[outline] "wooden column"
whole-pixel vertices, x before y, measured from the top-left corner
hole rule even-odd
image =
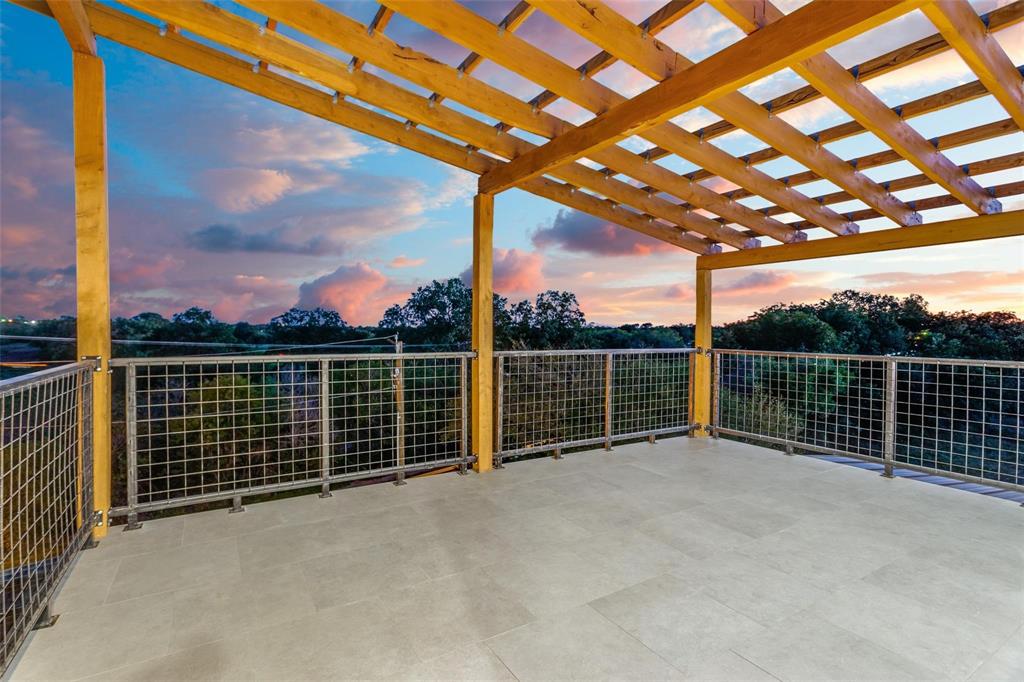
[[[473,468],[479,472],[490,471],[493,465],[493,208],[494,196],[489,194],[477,194],[474,200],[472,285],[472,348],[477,354],[472,364],[472,447],[477,459]]]
[[[73,51],[74,148],[75,154],[77,328],[77,353],[78,357],[97,356],[101,357],[101,369],[93,378],[93,454],[94,508],[102,513],[102,524],[94,530],[94,537],[104,537],[107,531],[111,494],[111,383],[108,371],[111,348],[110,326],[107,165],[104,66],[99,57]]]
[[[695,339],[694,344],[698,351],[694,356],[693,369],[693,394],[692,423],[699,424],[702,428],[693,430],[693,436],[702,437],[709,435],[703,428],[711,423],[711,404],[712,386],[711,359],[707,352],[712,348],[712,329],[711,318],[712,296],[712,270],[696,269],[696,295]]]

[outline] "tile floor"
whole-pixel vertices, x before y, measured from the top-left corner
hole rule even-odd
[[[886,480],[868,471],[722,440],[675,439],[518,463],[485,475],[446,475],[339,491],[326,501],[311,495],[249,506],[242,515],[215,511],[150,521],[132,533],[116,530],[96,549],[83,552],[55,603],[60,619],[54,628],[35,632],[10,676],[14,680],[141,680],[468,679],[923,680],[1024,681],[1024,509],[1012,502],[907,480]]]

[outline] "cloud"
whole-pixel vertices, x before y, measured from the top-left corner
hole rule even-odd
[[[668,299],[677,300],[691,300],[694,296],[694,290],[692,286],[679,284],[673,284],[665,290],[664,297]]]
[[[391,260],[390,266],[394,268],[402,268],[417,267],[426,263],[426,258],[409,258],[404,255],[400,255]]]
[[[351,133],[342,127],[317,125],[272,125],[262,128],[246,127],[237,133],[237,156],[240,161],[256,165],[289,163],[320,166],[328,165],[338,168],[348,168],[352,160],[371,152],[371,147],[355,139]]]
[[[496,292],[505,294],[516,293],[531,293],[539,291],[544,288],[544,277],[542,271],[543,259],[540,254],[533,252],[528,252],[513,248],[514,249],[495,249],[493,259],[493,285]],[[471,266],[461,273],[461,278],[467,286],[471,286],[472,276]]]
[[[408,288],[396,286],[382,273],[374,269],[363,261],[352,265],[343,265],[335,271],[300,285],[297,306],[304,309],[323,307],[338,311],[345,320],[353,324],[375,324],[380,318],[385,308],[392,304],[404,301],[408,294]]]
[[[230,213],[247,213],[278,201],[293,187],[293,180],[287,173],[269,169],[235,168],[219,168],[205,171],[200,174],[200,191],[219,208]]]
[[[734,296],[769,293],[776,293],[793,285],[796,280],[795,274],[790,272],[766,271],[754,271],[734,281],[715,287],[715,294],[720,294]]]
[[[285,238],[284,233],[280,228],[258,233],[245,233],[236,225],[213,224],[194,231],[186,236],[186,243],[193,248],[203,251],[215,253],[238,252],[255,252],[312,255],[324,253],[331,246],[324,239],[315,237],[299,243],[290,242]]]
[[[579,212],[560,210],[549,226],[537,229],[532,236],[532,242],[535,247],[543,249],[551,247],[559,248],[565,251],[583,253],[599,256],[611,256],[646,255],[657,252],[679,251],[677,247],[639,233]]]
[[[931,273],[887,272],[860,275],[856,277],[864,288],[881,293],[900,294],[919,294],[941,303],[944,299],[956,305],[989,306],[998,299],[1000,303],[1010,303],[1010,308],[1024,311],[1024,270],[1003,272],[997,271],[962,271]]]
[[[0,149],[3,159],[0,177],[4,186],[14,191],[18,198],[31,201],[37,199],[42,188],[56,183],[66,184],[71,181],[74,167],[72,157],[64,146],[49,137],[45,131],[26,122],[19,114],[5,113],[0,121],[0,127],[3,131]]]

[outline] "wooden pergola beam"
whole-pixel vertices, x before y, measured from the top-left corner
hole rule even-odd
[[[573,129],[570,124],[548,113],[535,108],[471,76],[464,75],[429,55],[398,45],[382,34],[368,35],[364,27],[348,17],[319,3],[282,0],[241,0],[241,4],[261,13],[276,17],[282,22],[329,44],[366,60],[385,70],[505,122],[497,127],[498,134],[515,127],[549,138]],[[594,156],[656,189],[639,190],[631,185],[629,191],[616,185],[618,181],[588,169],[590,176],[601,180],[595,191],[605,193],[610,187],[625,191],[655,194],[663,191],[682,198],[694,206],[706,209],[764,235],[785,242],[801,240],[804,235],[739,203],[731,201],[656,164],[648,164],[625,149],[611,146]],[[698,231],[701,224],[706,225],[698,214],[691,214],[680,226]],[[504,41],[519,40],[506,32]]]
[[[853,3],[838,3],[817,0],[707,58],[697,65],[683,70],[630,100],[614,107],[585,124],[510,162],[481,177],[479,191],[490,193],[503,191],[526,179],[543,174],[558,166],[586,156],[590,151],[615,143],[674,117],[690,109],[704,105],[774,72],[799,62],[864,31],[893,19],[921,4],[918,0],[864,0]]]
[[[440,106],[365,71],[346,72],[344,63],[281,35],[262,34],[259,41],[244,38],[258,32],[258,27],[247,20],[210,5],[181,1],[124,0],[125,4],[164,20],[174,21],[191,31],[211,40],[224,43],[249,54],[300,74],[316,74],[309,77],[331,88],[350,87],[356,98],[412,119],[465,141],[477,148],[485,149],[509,159],[535,146],[524,140],[498,132],[493,127],[452,109]],[[559,177],[573,183],[589,187],[622,203],[631,205],[666,221],[690,229],[737,248],[749,248],[759,246],[756,241],[738,231],[639,189],[622,181],[610,180],[579,163],[561,170]]]
[[[697,269],[711,270],[878,252],[1024,235],[1024,210],[955,219],[927,224],[910,229],[892,228],[848,236],[841,239],[828,238],[812,240],[798,244],[774,246],[748,251],[740,251],[697,257]]]
[[[89,22],[82,0],[48,0],[48,4],[53,16],[61,28],[71,49],[76,52],[93,56],[97,55],[95,36]]]
[[[850,69],[857,71],[858,81],[863,82],[911,65],[949,50],[950,46],[939,32],[855,65]],[[762,107],[777,114],[790,110],[821,98],[822,94],[809,84],[761,103]],[[996,32],[1015,25],[1024,20],[1024,0],[1015,0],[1009,4],[995,9],[984,16],[990,32]],[[705,140],[713,139],[736,129],[734,125],[723,119],[699,129],[699,133]],[[660,159],[673,153],[667,149],[656,146],[640,153],[650,159]],[[950,100],[945,106],[988,93],[972,93],[963,100],[957,98],[958,88],[947,91]],[[927,111],[915,112],[911,104],[903,105],[903,117],[910,117]],[[943,94],[939,93],[916,102],[929,105]],[[861,132],[862,128],[851,133]]]
[[[878,184],[860,173],[832,152],[794,127],[764,109],[740,92],[733,91],[706,105],[709,110],[766,142],[834,183],[898,224],[906,226],[920,224],[921,216]],[[637,27],[599,0],[579,0],[572,2],[557,0],[529,0],[540,10],[566,27],[608,51],[656,81],[664,81],[680,70],[693,67],[694,63],[657,39],[647,36]]]
[[[924,13],[967,64],[1020,128],[1024,129],[1024,78],[969,4],[963,1],[938,0],[923,7]]]
[[[454,0],[433,0],[429,3],[412,0],[382,0],[402,14],[430,29],[443,32],[448,38],[480,53],[501,66],[538,83],[572,102],[598,114],[617,104],[627,101],[625,97],[596,80],[590,78],[515,35],[504,33],[499,41],[493,38],[498,28]],[[764,173],[671,123],[665,123],[644,132],[642,137],[671,149],[682,157],[764,197],[837,234],[856,232],[856,225]],[[763,216],[704,187],[648,161],[616,144],[590,154],[590,159],[615,168],[656,188],[780,241],[794,241],[794,234],[777,221],[765,223]],[[530,129],[552,122],[542,110],[516,121],[516,126],[542,134]],[[554,137],[573,128],[563,126],[559,129],[548,129],[545,136]],[[478,98],[480,103],[469,105],[482,111],[487,105],[486,99]],[[244,0],[244,4],[266,6],[266,0]],[[659,174],[656,183],[648,179],[651,174]],[[420,68],[430,68],[435,60],[430,65],[416,64]],[[751,225],[752,220],[761,220],[761,225]],[[613,163],[604,155],[614,155]],[[500,118],[511,124],[510,118]]]
[[[498,161],[484,155],[467,151],[464,147],[423,131],[406,127],[401,122],[348,102],[334,102],[330,95],[277,73],[253,73],[253,64],[176,34],[160,35],[159,27],[103,5],[91,3],[86,9],[97,34],[114,41],[265,98],[477,174],[481,174],[494,167]],[[537,179],[523,186],[524,190],[603,220],[698,253],[716,253],[719,247],[642,214],[619,207],[567,185],[544,179]],[[10,0],[15,3],[48,16],[53,16],[42,0]]]
[[[375,14],[367,28],[368,33],[372,34],[378,31],[383,31],[394,15],[394,11],[384,6],[379,6]],[[352,56],[349,65],[351,70],[359,70],[364,67],[365,61],[360,59],[356,56]]]

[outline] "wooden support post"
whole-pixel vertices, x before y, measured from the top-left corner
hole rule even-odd
[[[493,224],[493,194],[477,194],[474,201],[472,284],[472,347],[476,354],[472,367],[472,446],[476,458],[474,469],[478,472],[490,471],[493,465]]]
[[[77,351],[78,357],[100,357],[99,371],[93,376],[92,427],[93,447],[94,509],[101,514],[100,525],[94,529],[94,538],[104,537],[107,532],[111,493],[111,379],[108,370],[111,349],[109,271],[107,167],[104,64],[99,57],[73,52],[73,69],[76,231]]]
[[[705,428],[711,423],[711,398],[712,390],[711,359],[709,354],[712,344],[711,308],[712,304],[712,270],[696,269],[696,298],[695,339],[694,344],[697,349],[692,367],[693,373],[693,396],[692,423],[699,426],[692,432],[694,436],[701,437],[709,435]]]

